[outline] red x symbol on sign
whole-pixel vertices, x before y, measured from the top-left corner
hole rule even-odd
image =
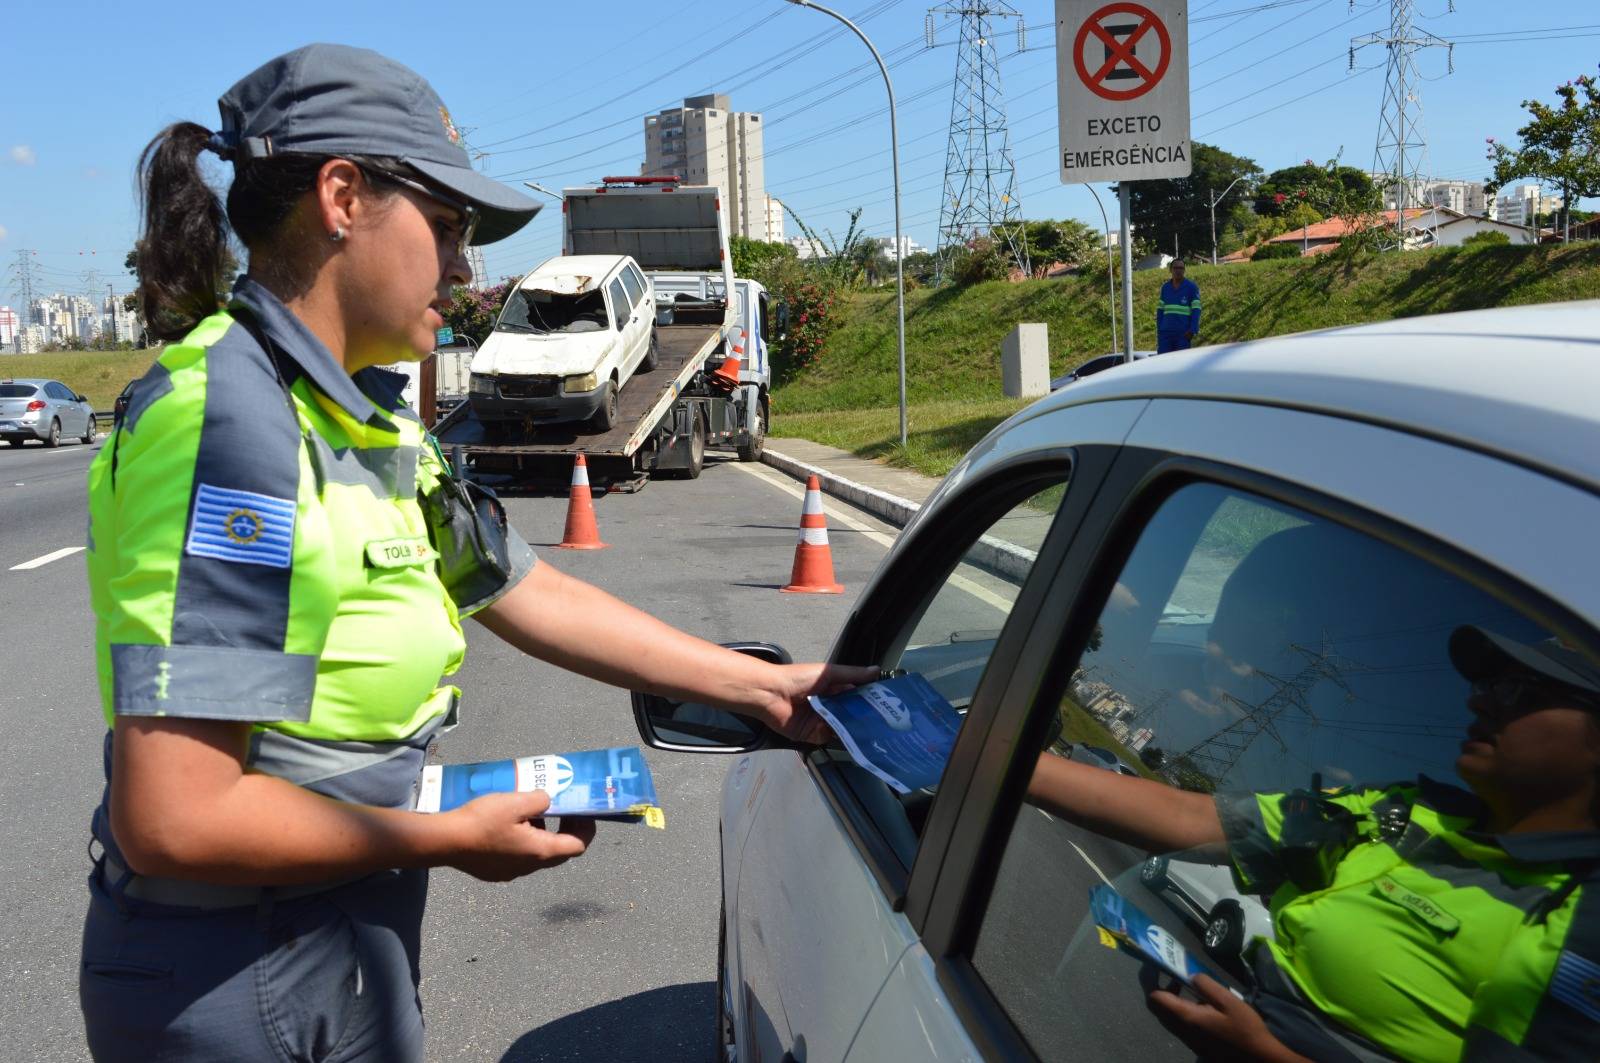
[[[1130,2],[1115,2],[1100,8],[1085,21],[1076,35],[1073,61],[1084,85],[1097,95],[1109,100],[1124,101],[1142,96],[1157,85],[1166,71],[1171,57],[1171,41],[1165,26],[1156,14],[1139,4]],[[1135,51],[1140,40],[1153,28],[1162,52],[1153,70],[1136,56]],[[1104,45],[1106,58],[1092,74],[1084,61],[1084,50],[1091,34]],[[1104,26],[1101,21],[1113,15],[1127,15],[1139,20],[1131,26]],[[1112,88],[1110,83],[1130,77],[1137,78],[1138,84],[1125,89]]]

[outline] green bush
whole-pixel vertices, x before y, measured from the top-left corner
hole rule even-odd
[[[1462,241],[1462,247],[1479,247],[1505,245],[1509,245],[1511,241],[1509,235],[1501,231],[1495,230],[1485,230],[1468,237]]]
[[[1292,243],[1284,242],[1272,243],[1268,242],[1258,247],[1251,256],[1251,261],[1260,261],[1278,259],[1288,259],[1302,257],[1301,248]]]

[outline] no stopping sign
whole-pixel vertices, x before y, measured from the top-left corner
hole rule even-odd
[[[1105,99],[1117,101],[1137,99],[1157,86],[1170,65],[1172,54],[1171,37],[1163,21],[1147,7],[1131,2],[1115,2],[1101,7],[1083,21],[1077,33],[1072,54],[1077,74],[1087,89]]]
[[[1061,148],[1061,178],[1064,183],[1175,178],[1190,174],[1189,107],[1186,0],[1057,0],[1057,53]]]

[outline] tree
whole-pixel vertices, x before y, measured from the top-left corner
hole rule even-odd
[[[1255,189],[1254,208],[1256,214],[1265,217],[1279,217],[1294,211],[1303,204],[1309,204],[1319,212],[1319,220],[1335,213],[1330,207],[1336,199],[1377,210],[1381,203],[1381,197],[1370,176],[1361,170],[1332,163],[1319,165],[1308,159],[1303,164],[1277,170],[1267,176]]]
[[[1571,210],[1574,199],[1600,195],[1600,84],[1594,76],[1581,76],[1556,88],[1560,102],[1554,106],[1530,99],[1521,103],[1532,119],[1516,132],[1521,144],[1514,149],[1490,136],[1487,157],[1493,165],[1493,174],[1486,182],[1486,190],[1491,194],[1513,180],[1531,178],[1560,188],[1565,216],[1564,228],[1570,236]]]
[[[795,249],[786,243],[761,241],[734,234],[730,239],[730,250],[735,276],[758,279],[771,270],[777,261],[797,258]]]
[[[1212,246],[1211,213],[1212,197],[1220,196],[1233,185],[1216,207],[1217,233],[1242,228],[1248,220],[1247,201],[1261,172],[1254,160],[1231,154],[1210,144],[1193,143],[1191,175],[1186,178],[1135,182],[1131,185],[1130,202],[1132,217],[1140,239],[1148,241],[1162,252],[1171,252],[1175,246],[1191,253],[1209,255]]]
[[[516,281],[507,280],[496,286],[481,289],[461,287],[454,288],[443,316],[446,324],[458,335],[470,337],[475,343],[481,346],[491,331],[502,307]]]
[[[1062,263],[1073,266],[1080,266],[1103,252],[1103,239],[1094,229],[1075,219],[1054,220],[1045,219],[1023,222],[1021,235],[1025,241],[1037,275],[1052,263]]]
[[[1511,239],[1505,232],[1496,230],[1487,230],[1470,235],[1462,241],[1461,246],[1466,247],[1509,245]]]

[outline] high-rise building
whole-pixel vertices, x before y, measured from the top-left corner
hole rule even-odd
[[[766,233],[763,238],[768,242],[781,243],[785,242],[785,230],[784,209],[782,203],[774,197],[768,196],[766,202]]]
[[[1559,196],[1546,192],[1538,185],[1526,184],[1507,190],[1496,200],[1497,220],[1510,224],[1531,227],[1535,226],[1537,216],[1541,214],[1552,214],[1562,208],[1562,201]]]
[[[0,350],[13,345],[20,325],[20,316],[9,306],[0,306]]]
[[[644,174],[655,176],[676,175],[689,184],[715,185],[720,191],[731,234],[759,240],[769,239],[771,207],[765,192],[761,114],[731,111],[726,93],[685,98],[684,107],[668,109],[645,118],[645,147]]]

